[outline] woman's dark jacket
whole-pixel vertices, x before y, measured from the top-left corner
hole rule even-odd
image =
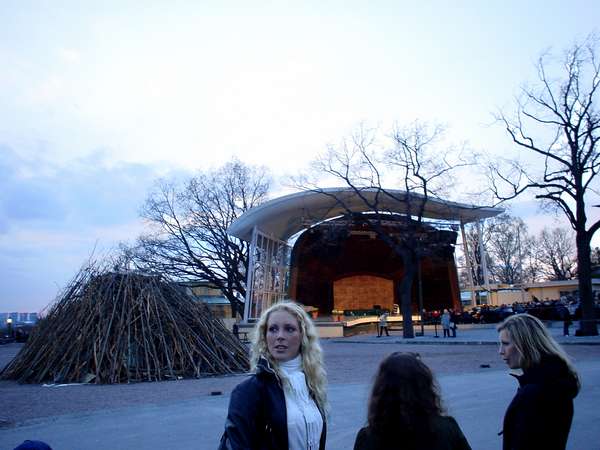
[[[432,450],[471,450],[471,448],[457,423],[454,418],[447,416],[439,416],[432,419],[431,430],[421,436],[418,436],[415,443],[416,447],[410,446],[411,450],[414,448]],[[402,432],[395,433],[392,440],[387,440],[369,427],[365,427],[360,430],[355,441],[354,450],[398,450],[407,448]]]
[[[547,450],[565,450],[573,415],[573,398],[577,395],[578,389],[577,379],[571,373],[563,360],[555,356],[544,356],[539,364],[524,371],[523,375],[517,377],[520,387],[505,413],[503,429],[503,450],[528,450],[537,448]]]
[[[262,358],[258,361],[256,373],[238,385],[233,391],[231,395],[224,433],[221,439],[219,450],[288,450],[287,414],[284,393],[278,378],[266,359]],[[323,416],[323,430],[321,436],[319,450],[325,450],[326,430],[325,418]]]

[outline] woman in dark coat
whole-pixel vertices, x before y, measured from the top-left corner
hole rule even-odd
[[[326,437],[326,412],[327,408],[325,371],[323,367],[322,354],[315,326],[299,304],[285,301],[277,303],[263,313],[254,330],[251,362],[255,373],[235,388],[231,395],[225,430],[219,446],[219,450],[324,450]]]
[[[359,431],[354,446],[354,450],[415,450],[419,449],[436,450],[470,450],[471,448],[454,418],[444,415],[437,385],[429,368],[414,354],[395,352],[386,358],[380,365],[374,384],[369,405],[368,418],[368,425]]]
[[[519,314],[509,317],[498,326],[500,345],[499,353],[510,369],[522,369],[523,375],[515,375],[519,383],[519,387],[505,414],[503,428],[503,450],[528,450],[537,448],[547,450],[565,450],[573,416],[573,399],[578,393],[580,386],[579,378],[568,357],[548,332],[540,320],[528,314]]]

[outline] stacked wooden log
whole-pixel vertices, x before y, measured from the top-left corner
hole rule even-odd
[[[46,317],[41,320],[24,347],[10,364],[0,373],[0,378],[32,383],[72,383],[77,382],[116,383],[186,378],[244,372],[249,369],[247,350],[219,319],[214,318],[205,305],[192,299],[181,287],[159,276],[150,276],[129,272],[107,272],[88,267],[81,270],[52,306]]]

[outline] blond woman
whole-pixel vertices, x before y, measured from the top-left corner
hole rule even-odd
[[[510,369],[522,369],[522,375],[515,375],[519,383],[519,387],[505,414],[503,428],[503,450],[523,450],[528,449],[565,450],[573,416],[573,399],[578,393],[580,386],[579,377],[568,357],[549,333],[542,322],[533,316],[526,314],[517,314],[509,317],[497,327],[500,343],[499,353]]]
[[[224,432],[219,449],[245,450],[262,449],[325,450],[327,401],[326,394],[326,377],[317,333],[313,323],[301,306],[294,302],[286,301],[275,304],[264,312],[255,327],[251,354],[252,376],[237,386],[232,393]]]

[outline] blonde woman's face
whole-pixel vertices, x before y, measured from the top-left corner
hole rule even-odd
[[[510,369],[516,369],[520,368],[521,364],[521,355],[511,338],[507,330],[502,330],[499,335],[499,354]]]
[[[300,327],[297,319],[291,314],[283,310],[271,312],[267,324],[266,340],[269,353],[277,362],[285,362],[295,358],[299,354],[302,339]]]

